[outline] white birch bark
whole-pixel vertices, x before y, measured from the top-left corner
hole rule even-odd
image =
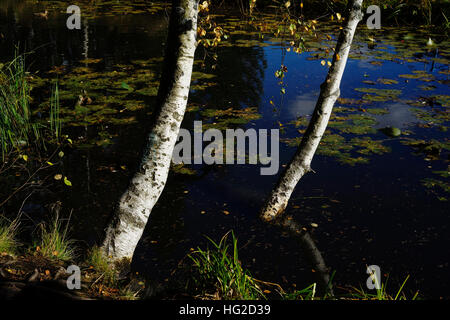
[[[361,9],[363,0],[352,0],[349,4],[350,10],[345,27],[342,30],[338,39],[332,64],[329,70],[326,80],[321,86],[320,94],[313,114],[311,120],[294,157],[284,172],[263,208],[261,212],[261,218],[265,221],[270,222],[277,218],[284,212],[293,191],[298,182],[307,172],[311,171],[310,165],[317,148],[326,129],[334,105],[340,94],[340,85],[357,25],[363,16]]]
[[[173,150],[176,143],[181,123],[184,117],[190,86],[196,43],[198,0],[173,0],[163,73],[160,83],[158,94],[158,103],[159,111],[154,126],[147,138],[147,142],[140,165],[128,188],[122,196],[115,210],[111,221],[106,229],[106,233],[102,248],[107,257],[114,261],[124,258],[132,258],[135,249],[141,237],[151,212],[163,190],[168,176]]]

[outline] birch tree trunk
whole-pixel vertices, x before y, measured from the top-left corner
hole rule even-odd
[[[148,136],[140,166],[132,179],[128,188],[122,196],[114,211],[112,219],[106,229],[106,234],[102,248],[107,257],[114,261],[124,258],[132,258],[135,249],[141,237],[151,212],[163,190],[168,176],[173,150],[177,140],[181,123],[185,113],[190,86],[196,43],[198,0],[172,0],[172,6],[163,72],[159,87],[157,103],[159,111],[153,128]]]
[[[326,129],[334,105],[340,94],[340,85],[357,25],[363,16],[361,9],[363,0],[349,0],[348,10],[350,10],[345,27],[342,30],[338,39],[332,64],[329,70],[326,80],[321,86],[320,94],[313,113],[311,120],[294,157],[282,175],[263,208],[261,212],[261,217],[265,222],[270,222],[277,218],[284,212],[293,191],[298,182],[307,172],[311,171],[310,165],[317,148]]]

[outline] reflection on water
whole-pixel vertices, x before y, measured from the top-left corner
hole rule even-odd
[[[390,112],[385,115],[377,116],[377,128],[382,128],[390,126],[392,127],[396,127],[401,129],[406,128],[412,124],[421,121],[415,117],[413,113],[409,110],[410,106],[400,103],[390,103],[384,107]]]
[[[315,107],[319,93],[314,93],[310,92],[296,97],[293,100],[287,108],[286,112],[289,114],[289,117],[285,117],[287,121],[297,119],[298,117],[311,116]]]
[[[328,265],[337,271],[335,281],[344,284],[366,283],[366,264],[380,265],[382,272],[401,278],[412,274],[411,288],[435,296],[447,295],[449,251],[445,249],[449,239],[448,204],[425,187],[421,181],[439,171],[448,170],[448,147],[442,149],[435,160],[429,161],[426,151],[418,151],[403,143],[405,138],[429,140],[434,139],[448,145],[448,74],[449,43],[444,41],[434,53],[423,46],[424,34],[411,29],[412,40],[403,40],[404,30],[395,34],[391,29],[380,36],[376,45],[370,44],[360,30],[342,82],[341,97],[327,134],[337,139],[322,147],[349,153],[352,158],[361,157],[367,159],[352,165],[342,163],[330,152],[315,156],[312,167],[317,172],[302,179],[286,212],[306,225],[319,224],[311,230]],[[0,60],[10,59],[18,42],[22,49],[35,51],[30,57],[31,71],[39,71],[39,76],[54,78],[57,74],[66,93],[66,116],[84,125],[64,129],[76,143],[74,150],[67,150],[63,169],[73,183],[72,189],[31,198],[27,208],[29,216],[43,210],[39,203],[61,198],[67,209],[73,208],[73,235],[91,244],[99,239],[113,205],[122,192],[136,165],[151,114],[156,80],[163,51],[167,19],[163,10],[156,14],[100,15],[84,21],[83,30],[71,32],[65,29],[65,15],[51,11],[51,19],[42,20],[32,14],[43,9],[26,1],[1,1],[0,6]],[[311,272],[295,241],[260,223],[257,216],[262,203],[278,177],[260,176],[257,166],[198,166],[192,166],[193,174],[171,173],[167,187],[153,212],[137,253],[137,267],[147,272],[160,272],[164,278],[190,248],[206,243],[204,235],[218,239],[231,228],[240,237],[242,260],[258,278],[279,282],[284,286],[310,284]],[[182,126],[192,130],[193,121],[200,119],[211,126],[226,127],[281,128],[282,139],[296,139],[304,127],[303,119],[312,114],[320,84],[328,71],[314,55],[324,53],[315,50],[299,55],[289,51],[283,55],[279,44],[245,46],[236,45],[219,48],[217,61],[200,48],[197,52],[196,73],[190,99],[190,111],[186,115]],[[84,109],[74,107],[77,95],[83,87],[95,102]],[[289,68],[285,78],[286,94],[280,95],[280,85],[274,75],[282,63]],[[287,165],[296,148],[282,142],[280,146],[281,165]],[[406,134],[393,140],[377,130],[385,127],[398,127]],[[379,144],[353,139],[367,136]],[[47,89],[45,85],[35,92],[42,98]],[[244,35],[234,35],[230,41],[249,38]],[[232,111],[255,108],[244,115]],[[97,63],[83,62],[86,58],[101,60]],[[418,100],[422,97],[428,97],[426,106]],[[74,70],[79,71],[78,78],[71,79]],[[94,118],[87,117],[96,107]],[[412,112],[412,108],[419,108],[422,113]],[[380,152],[379,143],[387,148]]]

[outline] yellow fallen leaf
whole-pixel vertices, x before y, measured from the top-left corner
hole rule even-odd
[[[22,157],[24,161],[28,161],[28,156],[26,155],[22,155]]]
[[[64,182],[67,186],[71,187],[72,185],[72,183],[66,178],[68,177],[64,177]]]
[[[322,60],[321,63],[322,66],[325,66],[326,62],[325,60]]]
[[[225,210],[223,210],[223,212],[225,215],[229,215],[231,213],[229,211]]]

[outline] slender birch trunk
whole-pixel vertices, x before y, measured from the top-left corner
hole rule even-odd
[[[185,113],[190,86],[196,43],[198,0],[172,0],[172,6],[163,72],[158,93],[158,113],[155,124],[147,138],[147,142],[139,168],[132,179],[128,188],[122,196],[115,210],[111,221],[106,229],[106,235],[102,247],[103,252],[112,260],[116,261],[123,258],[132,258],[134,251],[141,237],[151,212],[163,190],[168,176],[173,150],[176,143],[181,123]]]
[[[313,114],[311,120],[294,157],[284,172],[263,208],[261,212],[261,218],[267,222],[273,221],[283,213],[287,205],[291,195],[295,187],[304,174],[311,171],[310,165],[317,148],[326,129],[334,105],[340,94],[340,85],[348,57],[353,38],[358,24],[363,16],[361,9],[363,0],[350,0],[348,8],[350,11],[348,16],[346,25],[341,32],[336,47],[332,65],[325,81],[321,86],[320,94]]]

